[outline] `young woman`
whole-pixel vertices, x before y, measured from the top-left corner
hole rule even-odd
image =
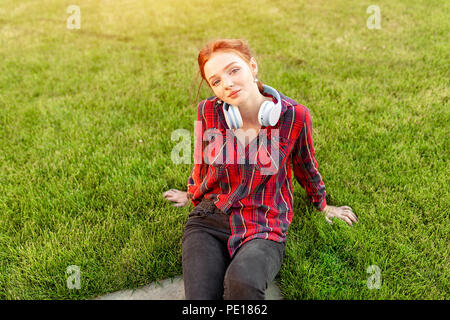
[[[182,263],[186,299],[264,299],[267,286],[276,276],[283,260],[287,230],[292,220],[293,203],[291,165],[298,182],[305,188],[308,198],[318,210],[323,212],[327,222],[332,223],[331,219],[336,216],[352,226],[358,219],[348,206],[338,207],[327,205],[325,187],[315,159],[312,137],[312,120],[308,109],[257,79],[258,66],[246,42],[238,39],[220,39],[209,43],[199,52],[198,61],[201,75],[216,95],[198,104],[196,135],[194,158],[201,159],[195,163],[189,179],[187,192],[171,189],[162,195],[179,207],[184,206],[191,200],[194,206],[186,224],[182,242]],[[208,141],[218,143],[223,148],[208,149]],[[268,170],[267,161],[262,161],[264,157],[269,160],[272,171]],[[211,138],[211,129],[220,134]]]

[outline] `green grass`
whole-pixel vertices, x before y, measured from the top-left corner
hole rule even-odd
[[[161,193],[169,188],[185,189],[192,164],[173,165],[169,154],[178,141],[171,141],[171,133],[178,128],[192,131],[196,113],[195,95],[198,52],[207,41],[216,38],[247,38],[259,63],[259,78],[312,110],[316,156],[327,190],[329,205],[350,205],[360,220],[352,229],[340,220],[330,226],[306,199],[302,187],[294,181],[295,210],[289,231],[285,259],[277,278],[286,299],[449,299],[449,120],[449,2],[429,1],[270,1],[259,5],[252,1],[94,1],[28,1],[2,0],[0,7],[0,299],[87,299],[118,290],[142,286],[154,281],[182,274],[181,259],[181,236],[191,207],[175,208],[165,201]],[[74,3],[81,7],[81,30],[66,29],[67,6]],[[381,30],[371,30],[366,27],[368,5],[377,4],[381,11]],[[68,290],[66,268],[72,264],[81,268],[81,290]],[[366,284],[370,264],[381,268],[381,288],[369,290]],[[212,96],[212,91],[204,85],[197,101]]]

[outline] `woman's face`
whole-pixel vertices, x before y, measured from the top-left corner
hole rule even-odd
[[[236,54],[229,52],[220,52],[215,54],[204,64],[204,70],[205,76],[216,97],[229,104],[236,106],[243,102],[250,101],[250,98],[255,97],[259,91],[254,79],[257,73],[257,66],[255,60],[251,58],[250,66]],[[236,94],[230,96],[231,92],[240,91]]]

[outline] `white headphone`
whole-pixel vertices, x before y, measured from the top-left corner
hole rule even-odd
[[[264,93],[270,94],[276,98],[277,102],[276,104],[271,101],[264,101],[261,105],[259,109],[258,115],[258,119],[259,123],[263,126],[274,126],[278,121],[280,117],[281,111],[281,99],[279,93],[273,88],[267,85],[263,85],[263,89]],[[243,122],[238,107],[232,106],[223,101],[223,110],[227,124],[230,129],[238,129],[243,126]]]

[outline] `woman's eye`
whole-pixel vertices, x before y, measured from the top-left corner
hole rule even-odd
[[[239,71],[239,68],[235,68],[234,69],[233,68],[231,72],[233,73],[237,73],[235,72]],[[218,84],[219,80],[215,80],[217,81],[214,81],[212,85],[215,86]]]

